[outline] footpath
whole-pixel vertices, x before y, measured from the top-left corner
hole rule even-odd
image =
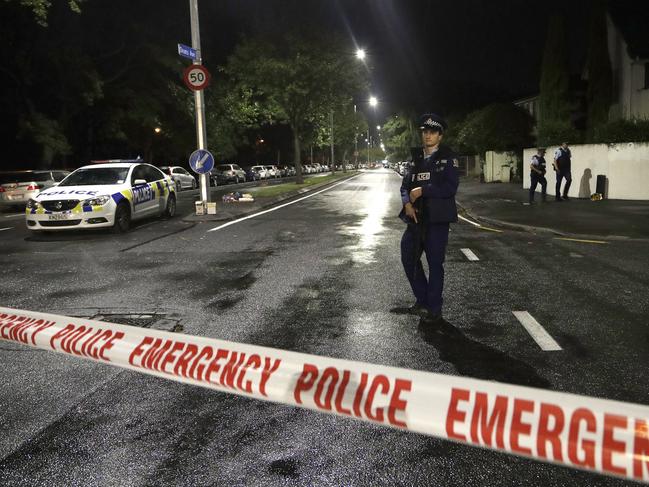
[[[547,232],[568,237],[595,237],[612,240],[619,239],[634,239],[649,240],[649,201],[613,200],[592,201],[588,199],[571,199],[567,201],[556,202],[553,196],[548,195],[547,203],[542,203],[540,193],[535,194],[535,205],[528,205],[529,190],[522,188],[522,183],[481,183],[476,178],[462,178],[456,200],[468,217],[485,224],[522,231]]]

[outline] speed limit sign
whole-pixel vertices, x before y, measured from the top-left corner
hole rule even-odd
[[[184,72],[183,77],[184,82],[189,89],[196,91],[202,90],[208,86],[210,81],[210,75],[208,71],[203,65],[193,64],[187,67]]]

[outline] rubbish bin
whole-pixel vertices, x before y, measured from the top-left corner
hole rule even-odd
[[[606,198],[606,176],[604,175],[597,175],[596,182],[596,191],[594,192],[601,194],[603,198]]]

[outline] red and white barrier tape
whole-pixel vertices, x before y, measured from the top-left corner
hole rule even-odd
[[[331,413],[553,463],[649,483],[649,407],[645,406],[493,382],[349,361],[268,348],[70,317],[4,308],[0,308],[0,339],[89,359],[169,379],[259,399]]]

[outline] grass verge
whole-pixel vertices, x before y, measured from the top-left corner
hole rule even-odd
[[[306,178],[302,184],[297,184],[293,182],[285,183],[271,186],[255,188],[251,188],[245,191],[252,193],[255,198],[270,197],[275,197],[285,193],[287,193],[318,184],[322,184],[332,182],[358,173],[358,171],[349,171],[345,173],[339,171],[334,174],[325,176],[314,176]]]

